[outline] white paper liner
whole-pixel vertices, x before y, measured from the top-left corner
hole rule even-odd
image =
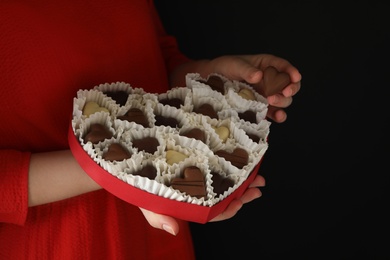
[[[204,161],[209,158],[213,157],[213,153],[211,149],[203,142],[199,140],[184,137],[178,134],[172,133],[167,136],[168,140],[170,140],[169,145],[170,147],[175,146],[184,147],[191,152],[190,156],[195,156],[197,161]]]
[[[191,89],[193,90],[196,88],[204,89],[208,89],[214,91],[216,91],[211,86],[206,83],[209,79],[212,76],[216,76],[220,78],[224,84],[224,93],[225,94],[219,93],[223,95],[226,94],[231,84],[231,82],[229,79],[222,75],[217,73],[212,73],[207,76],[207,78],[202,78],[199,73],[188,73],[186,76],[186,86]]]
[[[126,105],[122,107],[118,110],[117,116],[122,116],[126,114],[131,108],[137,108],[141,110],[144,114],[148,121],[149,125],[149,127],[153,125],[154,120],[154,116],[152,106],[152,102],[148,101],[144,104],[141,103],[139,99],[129,99]],[[122,128],[123,130],[130,129],[141,129],[145,128],[144,126],[136,123],[132,121],[117,119],[115,119],[115,127]]]
[[[234,80],[228,82],[232,85],[229,86],[233,86],[228,90],[230,91],[235,90],[233,91],[237,94],[241,89],[246,88],[250,89],[253,93],[257,102],[264,104],[268,106],[268,102],[266,98],[258,93],[259,92],[254,91],[253,87],[246,83],[240,81]]]
[[[207,198],[197,198],[184,193],[179,190],[174,189],[168,185],[167,190],[162,194],[164,197],[169,196],[168,198],[172,197],[171,196],[179,198],[180,196],[181,200],[180,201],[186,202],[194,204],[207,206],[211,206],[211,201],[209,200],[213,198],[211,183],[211,175],[208,173],[210,172],[207,163],[207,157],[203,157],[204,161],[199,161],[194,157],[190,157],[192,158],[181,163],[173,166],[172,169],[173,173],[171,175],[167,175],[167,180],[169,184],[173,178],[181,177],[181,175],[185,168],[192,166],[198,167],[204,175],[205,179],[205,185],[207,196]]]
[[[176,107],[166,106],[163,105],[159,103],[154,107],[153,115],[160,115],[164,117],[169,117],[174,118],[178,121],[178,125],[176,128],[176,130],[182,126],[188,124],[188,120],[187,115],[183,110],[175,108]],[[154,125],[156,121],[154,117],[152,120]],[[166,126],[169,127],[171,126]]]
[[[248,150],[248,148],[241,144],[238,143],[234,144],[230,143],[225,145],[220,149],[219,150],[223,150],[230,153],[236,148],[240,148],[246,150],[248,154],[248,164],[243,167],[242,169],[238,168],[235,166],[229,161],[222,157],[217,156],[217,161],[221,164],[227,163],[232,169],[232,173],[236,174],[240,173],[240,175],[244,174],[246,178],[252,170],[260,160],[262,158],[256,158],[252,152]],[[258,156],[258,153],[256,153],[256,156]],[[213,150],[215,152],[218,150]]]
[[[216,91],[214,91],[209,88],[193,88],[192,102],[194,107],[193,110],[194,111],[202,105],[204,104],[208,104],[212,106],[216,112],[217,114],[221,111],[225,109],[229,109],[230,107],[225,98],[222,94]]]
[[[177,87],[169,90],[165,93],[162,93],[158,95],[158,100],[178,98],[178,99],[182,100],[183,104],[181,106],[181,110],[188,112],[192,111],[193,107],[192,102],[192,93],[190,89],[181,87]]]
[[[88,116],[83,115],[82,112],[84,107],[87,102],[95,102],[99,104],[99,106],[104,107],[109,110],[110,115],[115,115],[117,110],[118,110],[119,106],[117,103],[110,98],[105,95],[101,92],[97,90],[91,89],[93,90],[80,90],[77,92],[77,96],[78,96],[76,100],[74,100],[74,115],[79,114],[77,110],[81,111],[81,113],[80,117],[82,118],[86,118]]]
[[[107,113],[94,113],[87,118],[83,121],[80,124],[77,130],[75,130],[75,133],[78,138],[78,139],[82,146],[86,143],[84,139],[85,136],[89,131],[92,124],[100,124],[106,126],[109,131],[113,134],[113,137],[115,137],[116,133],[115,129],[112,126],[112,121],[110,117]]]
[[[132,159],[130,158],[135,154],[135,150],[127,143],[123,140],[119,138],[112,138],[104,141],[94,145],[94,147],[96,151],[98,164],[104,169],[110,173],[116,176],[121,172],[124,171],[127,166],[127,165],[126,161]],[[119,143],[126,149],[131,153],[131,157],[128,159],[126,159],[119,161],[112,161],[104,160],[103,158],[103,154],[108,151],[109,146],[114,143]]]
[[[179,134],[182,135],[195,128],[197,128],[204,132],[205,138],[204,144],[205,143],[208,147],[210,143],[210,133],[206,128],[206,127],[210,127],[208,123],[207,122],[206,117],[203,116],[198,114],[197,114],[192,113],[188,114],[188,123],[183,126],[183,127],[179,129]]]
[[[252,133],[257,135],[261,134],[265,134],[267,133],[262,133],[257,129],[251,126],[254,124],[247,124],[245,125],[241,125],[241,128],[237,125],[232,126],[231,131],[234,139],[237,144],[238,142],[241,146],[246,147],[247,150],[258,153],[262,151],[263,149],[267,149],[268,145],[268,144],[264,138],[266,138],[267,137],[262,136],[259,142],[255,142],[246,134],[248,133]]]
[[[110,83],[101,84],[97,86],[96,85],[93,89],[103,92],[103,93],[108,92],[116,92],[123,91],[127,93],[128,95],[132,93],[133,91],[133,89],[130,84],[123,82],[115,82],[115,83],[108,84]],[[114,101],[115,103],[115,100]]]
[[[160,168],[156,166],[153,158],[144,158],[143,154],[135,154],[131,159],[126,161],[128,167],[124,169],[124,171],[118,174],[118,178],[122,180],[135,187],[151,193],[155,193],[157,187],[161,185],[157,180],[161,178]],[[153,165],[156,169],[156,176],[153,180],[146,177],[134,174],[135,173],[143,168],[148,165]]]
[[[157,149],[152,155],[144,151],[139,151],[138,148],[134,147],[135,151],[135,153],[141,153],[146,158],[153,157],[157,157],[163,154],[164,150],[165,152],[166,144],[165,145],[166,131],[168,130],[163,130],[167,127],[156,127],[152,128],[148,128],[135,130],[133,129],[129,129],[124,132],[123,131],[122,137],[125,141],[131,145],[132,145],[133,140],[138,139],[142,139],[148,137],[155,137],[159,143],[159,146],[157,146]]]
[[[259,136],[260,140],[260,142],[267,142],[268,136],[270,132],[270,128],[271,122],[267,121],[268,120],[263,120],[258,124],[252,124],[243,120],[235,124],[237,127],[244,130],[245,132],[249,134],[253,134]]]
[[[206,118],[207,124],[205,124],[205,129],[209,134],[210,137],[209,144],[210,149],[214,151],[222,149],[226,145],[230,145],[228,144],[234,145],[234,140],[232,134],[232,129],[231,129],[234,125],[231,120],[227,119],[223,120],[218,120],[214,119]],[[216,129],[222,127],[222,126],[226,127],[229,131],[229,136],[226,141],[223,141],[220,137],[216,131]]]
[[[248,100],[238,95],[235,91],[231,90],[229,90],[226,96],[228,104],[236,111],[239,112],[244,112],[248,110],[256,111],[257,115],[258,121],[259,122],[267,117],[266,116],[268,109],[268,105],[264,103],[252,100]]]
[[[225,162],[220,163],[222,164],[214,163],[209,165],[210,172],[214,172],[218,174],[224,178],[228,178],[232,180],[235,184],[233,186],[228,188],[223,194],[217,195],[214,191],[214,187],[212,192],[213,194],[212,204],[215,204],[222,200],[228,196],[236,190],[242,183],[245,179],[241,176],[240,177],[240,172],[237,172],[231,173],[231,169],[230,165]],[[213,183],[211,183],[211,186],[213,186]]]

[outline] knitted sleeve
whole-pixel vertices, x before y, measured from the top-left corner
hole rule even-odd
[[[1,150],[0,155],[0,222],[5,222],[23,225],[27,215],[28,207],[28,172],[30,156],[30,153],[28,153],[12,150]]]

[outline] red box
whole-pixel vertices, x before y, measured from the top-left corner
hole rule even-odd
[[[165,198],[148,192],[132,186],[109,173],[101,167],[86,153],[76,137],[70,123],[68,135],[69,146],[74,156],[80,165],[87,174],[104,189],[121,199],[136,206],[141,207],[154,212],[193,222],[202,223],[206,223],[224,211],[225,209],[233,199],[238,198],[242,195],[249,185],[254,179],[257,174],[261,161],[256,166],[245,181],[231,194],[223,200],[212,206],[205,206],[188,203]]]

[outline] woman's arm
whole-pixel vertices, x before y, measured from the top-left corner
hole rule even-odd
[[[28,195],[28,206],[34,206],[61,200],[79,195],[102,188],[99,185],[89,177],[79,165],[73,156],[70,150],[63,150],[54,152],[36,153],[31,155],[28,184],[29,188]]]

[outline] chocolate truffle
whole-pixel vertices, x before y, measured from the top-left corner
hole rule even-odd
[[[126,91],[120,90],[118,91],[107,91],[102,93],[106,94],[109,98],[110,96],[115,102],[121,106],[124,106],[126,104],[128,97],[128,93]]]
[[[222,157],[226,160],[231,162],[234,166],[241,169],[248,164],[249,156],[246,150],[245,150],[241,148],[236,148],[231,152],[230,152],[223,150],[219,150],[215,152],[215,153],[217,156]]]
[[[135,108],[131,108],[122,116],[118,116],[117,118],[121,120],[126,120],[130,122],[134,122],[141,125],[145,127],[149,127],[149,123],[147,118],[141,109]]]
[[[94,144],[98,144],[96,143],[106,140],[104,139],[109,139],[113,137],[113,135],[106,126],[98,123],[94,123],[96,124],[91,124],[89,131],[87,133],[84,138],[85,142],[90,142]]]
[[[171,181],[171,187],[187,194],[191,196],[199,198],[203,198],[206,197],[207,193],[206,191],[204,175],[203,174],[199,168],[195,166],[189,166],[191,167],[186,167],[183,172],[183,178],[177,177],[179,178],[173,178]]]
[[[113,161],[121,161],[127,159],[131,157],[131,153],[124,147],[121,144],[117,143],[113,143],[109,145],[108,150],[104,153],[102,157],[104,160]]]
[[[158,140],[154,137],[144,137],[146,138],[136,139],[132,140],[133,147],[138,148],[138,151],[145,151],[145,152],[153,154],[156,150],[157,152],[157,147],[160,145]]]

